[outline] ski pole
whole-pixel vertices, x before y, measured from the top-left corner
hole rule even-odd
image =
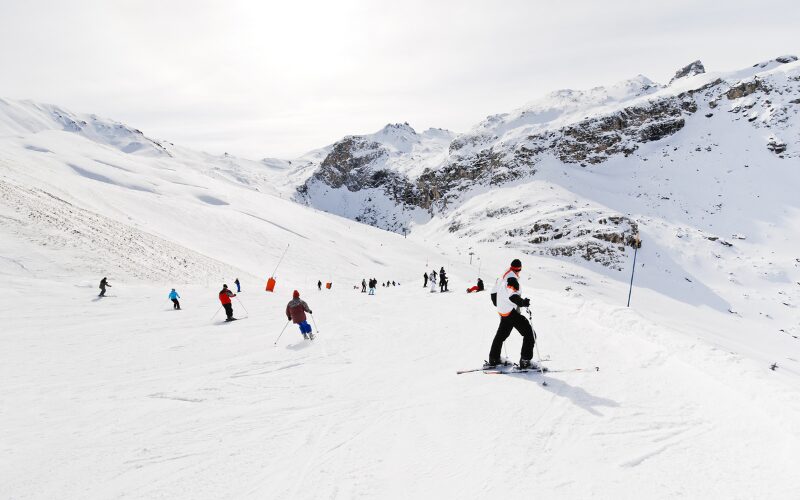
[[[534,340],[534,345],[537,355],[540,373],[543,378],[542,386],[548,386],[547,382],[544,379],[544,375],[543,364],[539,349],[538,342],[538,337],[535,331],[532,328]],[[529,307],[526,310],[530,322],[532,322],[532,314]]]
[[[282,329],[279,335],[276,339],[274,343],[274,345],[277,345],[278,340],[279,340],[286,328],[289,324],[291,320],[288,320],[285,325]]]
[[[311,317],[312,317],[312,321],[317,332],[318,333],[320,332],[315,321],[314,315],[310,313]]]
[[[244,310],[247,315],[249,316],[249,313],[244,305],[241,300],[240,300],[237,295],[237,300]]]
[[[212,317],[210,321],[211,322],[212,322],[218,313],[222,308],[222,306],[220,306]]]

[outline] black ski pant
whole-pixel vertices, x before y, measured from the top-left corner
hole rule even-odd
[[[180,305],[178,300],[176,297],[175,299],[171,299],[174,305],[174,307],[173,308],[178,310],[180,309]]]
[[[106,288],[102,287],[99,296],[102,297],[104,296],[106,292]]]
[[[503,343],[508,337],[514,328],[523,336],[523,342],[521,352],[521,359],[527,360],[531,360],[533,356],[533,350],[535,341],[532,327],[527,319],[521,314],[517,310],[513,310],[508,316],[502,317],[495,337],[492,343],[489,358],[489,362],[498,362],[501,358],[501,352]]]
[[[226,316],[229,320],[233,318],[233,313],[232,304],[228,303],[227,304],[223,304],[223,306],[225,310]]]

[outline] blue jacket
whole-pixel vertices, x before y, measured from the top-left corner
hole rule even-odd
[[[177,292],[173,290],[169,294],[169,299],[171,300],[175,299],[179,299],[180,297]]]

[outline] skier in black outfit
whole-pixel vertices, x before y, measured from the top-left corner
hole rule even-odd
[[[520,313],[519,308],[530,306],[530,299],[521,297],[519,293],[520,285],[518,280],[522,267],[521,262],[517,259],[513,259],[510,268],[499,280],[491,296],[493,302],[496,306],[501,319],[490,350],[489,359],[485,366],[491,368],[501,363],[501,352],[503,343],[508,337],[513,329],[517,330],[523,338],[519,367],[523,369],[530,368],[535,342],[535,336],[528,320]]]
[[[362,293],[366,293],[367,291],[367,283],[365,279],[362,279],[362,283],[361,284],[362,288],[361,291]]]
[[[427,288],[428,284],[428,276],[427,272],[423,274],[424,279],[424,283],[423,287],[426,288]]]
[[[440,270],[439,276],[440,282],[440,292],[447,292],[448,290],[448,280],[444,269],[443,266]]]
[[[104,297],[106,292],[106,287],[111,287],[111,285],[107,282],[107,278],[105,276],[101,281],[99,285],[99,287],[101,291],[99,295],[97,296],[102,297]]]
[[[318,290],[321,291],[322,285],[322,284],[321,280],[318,280]]]

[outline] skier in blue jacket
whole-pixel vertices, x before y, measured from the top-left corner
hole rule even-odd
[[[176,311],[181,309],[179,301],[180,296],[179,295],[174,288],[173,288],[169,294],[168,296],[169,298],[173,303],[173,307]]]

